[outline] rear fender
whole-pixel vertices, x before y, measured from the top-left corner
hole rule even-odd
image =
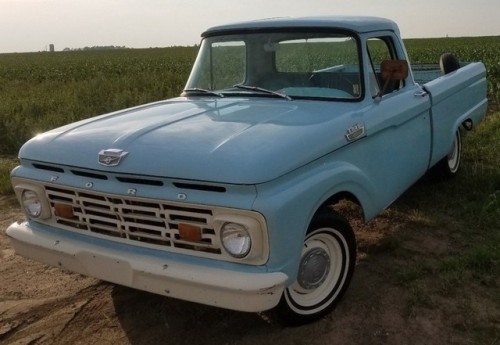
[[[487,108],[487,92],[486,72],[484,64],[480,63],[471,63],[455,71],[433,80],[424,85],[425,90],[430,94],[432,106],[431,109],[433,142],[430,166],[432,166],[448,154],[452,146],[455,132],[465,121],[470,120],[475,126],[484,118]]]

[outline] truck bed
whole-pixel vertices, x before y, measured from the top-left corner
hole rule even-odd
[[[440,68],[440,64],[416,64],[412,66],[412,70],[415,82],[421,85],[425,84],[444,75]],[[469,63],[460,63],[460,68],[465,66]]]

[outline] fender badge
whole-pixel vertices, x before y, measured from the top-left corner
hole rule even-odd
[[[120,149],[106,149],[100,151],[98,157],[98,163],[105,166],[116,166],[120,164],[122,158],[126,156],[129,153]]]
[[[365,136],[366,134],[365,127],[364,123],[358,123],[347,129],[345,136],[348,142],[349,141],[350,142],[361,138]]]

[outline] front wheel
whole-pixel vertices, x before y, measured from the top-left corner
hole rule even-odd
[[[335,213],[325,213],[317,216],[312,220],[305,238],[301,256],[297,278],[295,282],[286,288],[280,301],[275,311],[280,322],[286,325],[297,326],[317,320],[332,310],[340,299],[347,288],[351,279],[354,269],[356,257],[356,243],[354,234],[348,222],[342,217]]]

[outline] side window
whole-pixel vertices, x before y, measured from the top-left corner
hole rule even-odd
[[[376,97],[386,81],[381,79],[381,71],[380,66],[383,61],[397,59],[392,40],[390,37],[379,37],[375,38],[370,38],[367,42],[367,49],[371,64],[369,71],[369,91],[372,97]],[[400,82],[389,82],[389,84],[385,91],[385,95],[392,92],[403,86]]]

